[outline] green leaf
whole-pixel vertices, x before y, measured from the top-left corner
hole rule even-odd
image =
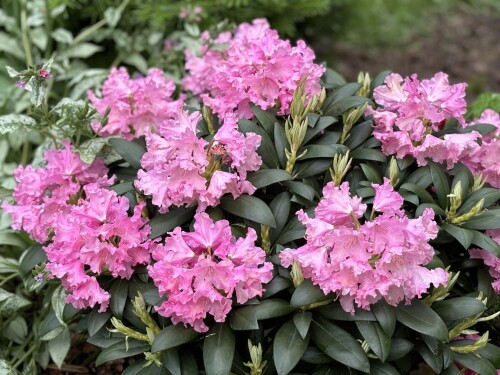
[[[46,255],[41,245],[37,244],[27,249],[22,255],[20,259],[20,267],[22,274],[26,276],[26,275],[31,274],[32,269],[38,264],[43,263],[41,262],[47,261]]]
[[[370,311],[362,309],[355,309],[355,313],[353,314],[347,312],[337,303],[324,306],[317,309],[321,316],[331,320],[348,321],[355,321],[362,320],[375,321],[377,320],[374,314]]]
[[[139,53],[132,53],[124,58],[123,62],[130,65],[134,67],[140,72],[145,75],[147,75],[149,66],[147,60]]]
[[[57,28],[51,33],[51,37],[56,41],[59,43],[66,44],[71,44],[73,40],[73,36],[71,32],[69,30],[62,28]]]
[[[424,342],[417,342],[416,345],[417,350],[424,360],[435,373],[440,374],[443,368],[443,363],[442,356],[437,352],[432,351]]]
[[[374,304],[373,304],[371,309],[376,318],[386,335],[390,338],[393,334],[395,329],[396,323],[396,318],[395,307],[388,304],[383,300],[381,300]]]
[[[370,373],[370,365],[369,360],[366,354],[354,337],[344,330],[325,319],[321,318],[314,318],[312,322],[311,331],[311,337],[320,350],[335,360],[348,366],[366,373]]]
[[[255,116],[259,122],[266,131],[266,132],[270,134],[273,133],[274,127],[277,120],[275,116],[257,106],[253,104],[250,104],[250,107]]]
[[[324,74],[321,79],[322,81],[322,86],[323,86],[327,88],[336,88],[342,85],[346,84],[346,80],[338,73],[330,68],[326,68],[326,70]]]
[[[102,350],[96,360],[96,366],[100,366],[102,364],[106,362],[129,357],[137,355],[145,352],[150,351],[150,345],[144,342],[133,339],[129,339],[126,345],[125,339],[121,339],[121,341],[114,344]]]
[[[247,179],[253,185],[258,189],[264,187],[271,185],[278,182],[287,181],[292,179],[292,177],[289,173],[284,170],[280,169],[262,169],[257,171],[249,173]]]
[[[433,309],[444,321],[449,322],[456,320],[460,320],[483,312],[486,310],[486,306],[482,302],[475,298],[469,297],[455,297],[457,298],[448,299],[436,302],[432,304]]]
[[[381,326],[378,322],[366,321],[356,321],[356,325],[361,334],[368,344],[372,350],[382,362],[385,362],[389,353],[391,345],[391,338],[385,334]]]
[[[462,204],[457,212],[458,215],[462,215],[470,211],[477,202],[484,198],[484,202],[483,207],[486,208],[500,200],[500,189],[490,188],[482,188],[468,196]]]
[[[0,255],[0,274],[5,273],[15,273],[19,271],[20,267],[20,266],[17,260],[13,258],[7,258]]]
[[[234,330],[250,330],[259,329],[258,321],[287,315],[293,310],[287,301],[279,299],[267,299],[256,305],[244,306],[238,309],[231,315],[230,322],[231,328]]]
[[[500,229],[500,209],[491,209],[479,214],[474,216],[470,219],[462,224],[462,227],[468,229],[482,230],[495,229]]]
[[[312,313],[308,311],[301,311],[301,312],[294,315],[293,317],[293,321],[297,330],[300,334],[303,339],[305,339],[309,331],[311,320],[312,322]]]
[[[434,200],[430,194],[423,188],[415,184],[411,183],[405,183],[400,186],[399,190],[405,190],[411,192],[415,194],[419,197],[421,201],[427,203],[434,204]]]
[[[359,146],[369,138],[373,131],[373,120],[368,120],[354,126],[349,133],[349,135],[345,143],[345,145],[351,149],[357,148]]]
[[[456,185],[460,182],[462,192],[461,197],[462,202],[464,202],[468,193],[470,186],[471,182],[473,182],[473,177],[471,173],[468,168],[461,164],[457,164],[453,170],[455,174],[452,183],[451,188],[452,192]]]
[[[169,371],[168,375],[172,374],[173,375],[182,375],[181,368],[180,360],[178,350],[174,348],[170,348],[172,349],[163,350],[160,355],[160,360],[164,367]]]
[[[400,373],[396,368],[391,365],[387,363],[381,363],[380,361],[376,360],[371,360],[370,363],[370,374],[373,375],[400,375]]]
[[[326,115],[337,116],[342,114],[346,111],[352,108],[356,108],[360,107],[366,103],[373,104],[371,100],[365,97],[357,96],[350,96],[340,100],[334,104],[331,105],[322,112]]]
[[[32,128],[36,126],[36,120],[30,117],[25,115],[15,114],[10,114],[6,115],[0,116],[0,134],[12,133],[21,129],[28,129]]]
[[[2,335],[7,339],[16,343],[17,344],[21,344],[25,341],[28,334],[28,327],[25,319],[21,315],[13,316],[13,318],[7,325],[3,327]]]
[[[85,163],[90,164],[94,161],[96,157],[101,151],[106,144],[107,146],[107,139],[99,137],[100,138],[93,138],[84,142],[80,145],[78,150],[80,157]]]
[[[384,84],[385,79],[388,75],[392,73],[390,70],[387,70],[383,71],[376,76],[374,78],[371,82],[370,87],[372,91],[377,87],[383,84]]]
[[[110,311],[105,312],[103,313],[99,313],[97,309],[94,309],[90,314],[88,319],[87,328],[89,335],[92,336],[94,335],[108,322],[112,315]]]
[[[322,109],[323,114],[328,111],[332,110],[333,106],[343,99],[345,98],[352,97],[358,90],[362,85],[358,83],[348,83],[336,88],[333,94],[328,96],[325,100]]]
[[[432,183],[432,177],[431,175],[429,166],[427,165],[428,166],[421,167],[415,170],[406,180],[407,183],[412,183],[417,185],[425,189]]]
[[[337,154],[344,154],[349,150],[346,146],[338,144],[330,145],[325,145],[314,144],[306,146],[304,149],[299,150],[299,154],[305,150],[308,152],[299,160],[304,160],[320,158],[325,158],[332,159]]]
[[[58,319],[61,324],[65,324],[63,317],[64,308],[66,304],[66,292],[62,285],[59,285],[54,291],[51,298],[51,302],[56,318]]]
[[[306,144],[317,135],[319,134],[330,126],[334,124],[338,121],[335,117],[329,116],[321,116],[316,123],[312,128],[310,127],[307,129],[303,144]],[[339,136],[340,138],[340,134],[339,132]]]
[[[264,162],[268,167],[275,168],[279,168],[280,164],[276,152],[274,143],[271,139],[269,135],[264,128],[259,126],[253,122],[249,120],[244,119],[240,119],[238,122],[240,130],[244,133],[252,132],[257,134],[261,136],[261,143],[257,151],[262,158]]]
[[[235,336],[228,323],[227,322],[222,324],[218,324],[214,326],[207,335],[204,341],[203,348],[203,361],[207,375],[226,375],[230,372],[235,349]]]
[[[0,373],[4,375],[19,375],[19,372],[15,371],[17,370],[11,366],[6,360],[2,359],[0,359]]]
[[[486,234],[473,230],[469,230],[473,233],[472,243],[477,246],[487,251],[500,258],[500,245],[489,236],[485,235]]]
[[[13,35],[4,32],[0,32],[0,51],[15,57],[19,60],[25,61],[25,57],[23,49],[19,44],[19,39],[13,37]]]
[[[308,363],[317,364],[327,364],[332,362],[332,359],[321,351],[315,346],[310,344],[302,356],[301,360]]]
[[[357,148],[350,153],[350,155],[353,159],[362,160],[367,160],[376,161],[384,163],[387,161],[387,158],[380,150],[376,149],[361,148]]]
[[[72,46],[63,50],[64,51],[60,54],[60,58],[79,58],[84,59],[89,57],[102,50],[104,48],[99,45],[87,42],[83,42]]]
[[[141,159],[146,150],[145,148],[136,143],[132,142],[119,138],[112,138],[108,141],[118,154],[134,168],[139,169],[141,168]]]
[[[285,277],[280,275],[276,275],[265,287],[265,292],[263,296],[264,299],[268,298],[279,292],[292,286],[293,284],[291,280]]]
[[[476,351],[481,357],[485,358],[491,362],[496,368],[500,368],[500,347],[497,346],[490,343],[488,343],[483,347],[481,348]]]
[[[291,203],[290,200],[290,194],[286,191],[277,195],[271,202],[269,206],[274,216],[276,223],[276,227],[270,230],[270,235],[271,241],[273,245],[280,234],[287,223],[290,212]]]
[[[61,367],[65,358],[69,351],[71,344],[69,328],[65,326],[65,329],[56,337],[48,342],[48,350],[52,359],[59,369]]]
[[[221,207],[226,211],[237,216],[262,224],[275,228],[276,224],[273,213],[264,201],[256,197],[244,194],[235,199],[231,197],[225,196],[221,198]]]
[[[399,359],[403,357],[407,354],[413,349],[414,345],[411,341],[401,338],[396,337],[392,337],[392,340],[391,338],[392,343],[389,354],[387,358],[388,361],[391,361]]]
[[[184,207],[178,207],[170,210],[168,213],[155,216],[148,224],[151,228],[151,233],[149,236],[150,240],[158,237],[169,231],[173,230],[175,227],[180,226],[187,222],[188,220],[192,219],[196,209],[195,207],[186,208]]]
[[[190,327],[186,328],[181,325],[170,325],[165,328],[159,333],[155,337],[151,347],[151,350],[153,353],[168,349],[173,348],[193,340],[199,336],[199,333]]]
[[[362,163],[360,165],[368,181],[378,184],[383,184],[383,181],[381,176],[378,170],[373,166],[368,164]]]
[[[450,189],[447,177],[443,170],[441,166],[433,162],[429,162],[429,165],[432,181],[435,188],[439,203],[441,208],[446,209],[448,202],[448,196],[450,193]]]
[[[286,138],[285,128],[280,123],[276,122],[274,125],[274,140],[275,148],[278,160],[281,167],[285,169],[287,161],[285,149],[288,147],[288,142]]]
[[[122,319],[123,315],[124,308],[128,298],[128,290],[129,284],[128,280],[117,278],[113,283],[110,290],[111,299],[110,304],[110,309],[114,316],[119,317],[117,318]]]
[[[497,375],[497,372],[495,368],[491,363],[491,362],[484,358],[477,356],[473,353],[459,353],[453,352],[453,360],[460,363],[467,368],[472,370],[482,375]]]
[[[180,355],[180,360],[182,371],[182,375],[199,375],[198,366],[196,360],[196,359],[193,354],[189,351],[182,351]]]
[[[320,158],[322,159],[315,159],[297,162],[295,165],[294,173],[295,173],[294,177],[300,179],[314,176],[320,174],[324,173],[332,164],[332,160],[330,159]]]
[[[473,238],[473,233],[469,230],[450,224],[446,223],[445,223],[440,226],[444,230],[456,239],[463,247],[466,251],[469,248],[472,242]]]
[[[128,192],[132,192],[135,191],[134,185],[133,182],[124,182],[112,186],[109,189],[117,193],[117,195],[122,195]]]
[[[295,290],[292,295],[290,302],[290,306],[295,307],[295,308],[309,305],[317,302],[326,300],[330,298],[330,297],[325,296],[324,292],[317,286],[312,284],[312,283],[309,279],[305,279]]]
[[[104,12],[104,18],[110,27],[111,28],[115,28],[117,25],[121,17],[121,9],[119,8],[108,7]]]
[[[310,337],[302,338],[299,332],[292,321],[288,321],[287,323],[283,324],[277,332],[273,344],[273,354],[274,362],[278,375],[287,375],[297,364],[307,348]]]
[[[415,217],[418,217],[422,215],[424,210],[427,208],[432,208],[435,214],[441,216],[446,216],[446,214],[444,210],[436,204],[434,203],[421,203],[417,208],[415,212]]]
[[[309,185],[299,181],[287,181],[285,184],[290,188],[291,192],[300,196],[312,202],[313,202],[315,198],[318,194],[313,187]]]
[[[410,305],[400,304],[396,309],[396,319],[406,326],[418,332],[428,335],[444,342],[448,342],[448,330],[445,324],[441,318],[436,312],[419,300],[413,299]]]

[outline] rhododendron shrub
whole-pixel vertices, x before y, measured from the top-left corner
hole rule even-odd
[[[499,114],[487,108],[479,118],[468,118],[464,83],[450,84],[445,73],[422,79],[385,72],[372,79],[363,73],[357,83],[348,83],[338,74],[315,63],[313,51],[301,41],[295,46],[278,36],[263,19],[219,35],[202,34],[201,51],[188,51],[182,86],[176,88],[159,69],[151,68],[147,76],[133,78],[124,67],[112,68],[99,93],[88,94],[99,115],[86,120],[89,127],[62,140],[53,135],[57,146],[46,152],[43,167],[23,166],[15,170],[16,187],[2,209],[11,216],[12,228],[26,232],[22,239],[39,242],[23,254],[19,268],[33,292],[49,293],[42,304],[49,312],[34,332],[48,342],[47,355],[62,364],[61,355],[75,321],[91,343],[103,349],[95,363],[134,356],[124,374],[325,374],[329,373],[406,374],[426,364],[434,373],[453,374],[461,370],[494,375],[500,367],[500,338],[497,318],[500,271],[498,161]],[[45,134],[47,120],[42,107],[21,119]],[[16,79],[40,73],[37,67],[12,75]],[[10,266],[0,258],[0,273]],[[78,114],[84,104],[72,103]],[[5,308],[0,291],[0,316]]]

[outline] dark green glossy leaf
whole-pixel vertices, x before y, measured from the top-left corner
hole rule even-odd
[[[178,350],[174,348],[173,348],[162,351],[160,356],[160,360],[164,367],[173,375],[181,375],[181,368]]]
[[[329,146],[338,144],[338,142],[341,136],[341,132],[339,131],[325,131],[325,132],[315,139],[314,144],[319,145],[325,145]]]
[[[450,193],[450,189],[447,177],[441,166],[433,162],[429,162],[429,167],[433,184],[436,190],[436,193],[438,198],[439,204],[441,208],[446,209],[448,202],[448,196]]]
[[[374,314],[370,311],[365,310],[361,309],[355,309],[355,313],[353,314],[346,312],[339,304],[335,303],[336,304],[331,304],[318,308],[317,310],[320,314],[322,316],[328,319],[334,320],[345,321],[360,321],[358,320],[376,321],[377,320]]]
[[[417,169],[407,178],[406,182],[415,184],[425,189],[432,183],[432,177],[431,175],[429,166],[427,165],[428,166],[421,167]]]
[[[22,255],[20,261],[20,267],[22,274],[26,276],[26,275],[31,274],[32,269],[38,264],[43,263],[41,262],[47,261],[46,255],[41,245],[34,245],[26,250]]]
[[[271,241],[274,244],[287,223],[290,213],[290,206],[291,208],[290,198],[291,198],[289,193],[285,191],[277,195],[271,202],[269,206],[275,218],[276,224],[276,228],[271,229],[270,233]]]
[[[262,127],[249,120],[244,119],[240,119],[238,122],[240,130],[245,133],[252,132],[257,134],[261,136],[261,143],[258,149],[258,153],[262,158],[265,164],[271,168],[279,168],[279,161],[276,152],[274,143],[271,138],[267,131]]]
[[[285,169],[287,161],[285,149],[289,148],[288,147],[288,142],[286,138],[285,128],[280,123],[276,122],[274,125],[274,140],[275,148],[278,160],[281,167]]]
[[[454,170],[455,174],[452,183],[451,188],[452,192],[456,185],[460,182],[462,194],[461,195],[462,202],[464,202],[468,193],[471,182],[473,182],[473,176],[468,168],[461,164],[456,164]]]
[[[285,184],[290,188],[291,192],[292,192],[312,202],[318,194],[317,193],[313,187],[309,185],[299,181],[287,181]]]
[[[419,300],[413,299],[410,305],[400,304],[396,309],[396,314],[397,320],[406,326],[416,331],[438,339],[444,342],[448,340],[448,330],[444,322],[436,312]]]
[[[413,349],[414,345],[411,341],[401,338],[396,337],[392,337],[391,342],[391,346],[387,360],[391,361],[399,359],[403,357],[407,354]]]
[[[277,332],[273,344],[273,354],[274,362],[278,375],[284,375],[289,373],[297,364],[307,348],[309,340],[309,337],[302,338],[293,321],[289,321],[282,325]]]
[[[448,299],[440,301],[435,302],[432,306],[434,311],[440,315],[443,320],[447,322],[456,320],[460,320],[476,314],[484,312],[486,310],[486,306],[482,302],[475,298],[469,297],[455,297],[457,298]]]
[[[368,164],[362,163],[360,165],[361,169],[362,167],[363,172],[368,180],[374,183],[379,184],[383,184],[382,178],[379,171],[373,166]]]
[[[472,370],[482,375],[497,375],[497,372],[494,366],[487,359],[476,356],[474,353],[459,353],[453,352],[453,359],[467,368]]]
[[[473,233],[469,230],[450,224],[446,223],[445,223],[440,226],[444,230],[456,239],[462,245],[465,250],[469,248],[471,243],[472,243],[473,237]]]
[[[293,317],[293,321],[295,325],[295,326],[303,339],[305,339],[309,331],[310,324],[312,320],[312,313],[308,311],[303,311],[299,313],[298,313]]]
[[[205,338],[203,346],[203,359],[205,370],[207,375],[226,375],[230,372],[235,349],[235,336],[228,323],[227,322],[222,324],[216,324],[209,332]]]
[[[199,375],[198,365],[197,364],[196,359],[193,354],[189,351],[181,351],[180,356],[180,361],[182,369],[182,375]]]
[[[385,79],[388,75],[392,73],[390,70],[385,70],[375,76],[370,85],[372,91],[377,87],[383,84],[384,84]]]
[[[383,363],[378,360],[370,360],[370,374],[373,375],[400,375],[400,373],[396,368],[391,365],[387,363]]]
[[[483,207],[486,208],[500,200],[500,190],[493,188],[483,188],[468,196],[463,203],[457,212],[458,215],[462,215],[468,212],[472,209],[474,205],[484,198],[484,203]]]
[[[454,128],[454,131],[458,130],[457,133],[463,134],[473,132],[471,131],[476,131],[483,135],[491,132],[496,130],[497,126],[491,124],[483,123],[481,124],[469,125],[464,128],[459,128],[455,130]]]
[[[121,157],[130,164],[130,166],[137,169],[141,169],[141,159],[146,150],[145,148],[134,142],[129,141],[119,138],[112,138],[108,140],[110,144]]]
[[[468,229],[482,230],[493,229],[500,229],[500,209],[491,209],[484,212],[473,217],[469,220],[463,223],[461,227]]]
[[[297,287],[291,297],[290,304],[293,307],[299,307],[304,306],[329,299],[319,287],[315,285],[308,279],[306,279]]]
[[[477,355],[478,353],[481,357],[485,358],[491,362],[496,368],[500,368],[500,347],[497,346],[490,343],[487,343],[485,346],[477,350]]]
[[[344,330],[325,319],[321,318],[314,318],[311,327],[311,337],[320,350],[335,360],[348,366],[366,373],[370,373],[370,365],[368,357],[354,337]]]
[[[489,236],[485,235],[486,234],[473,230],[469,230],[473,233],[472,243],[477,246],[487,251],[500,258],[500,245]]]
[[[327,88],[336,88],[346,83],[346,80],[338,73],[330,68],[327,68],[321,79],[322,83],[322,87],[323,86]]]
[[[113,283],[110,290],[111,298],[110,305],[110,309],[113,315],[117,318],[122,319],[125,306],[128,296],[128,291],[129,281],[121,278],[117,278]]]
[[[226,211],[237,216],[262,224],[275,228],[276,224],[273,213],[264,201],[254,196],[251,196],[244,194],[235,199],[228,196],[221,197],[221,207]]]
[[[271,185],[278,182],[287,181],[292,179],[292,177],[289,173],[284,170],[280,169],[262,169],[257,171],[249,173],[247,179],[253,185],[258,189],[264,187]]]
[[[125,182],[114,185],[109,189],[115,191],[117,195],[122,195],[127,192],[131,191],[135,191],[134,185],[133,182]]]
[[[376,161],[384,163],[387,161],[387,157],[379,150],[375,149],[361,148],[357,148],[350,153],[350,155],[353,159],[362,160],[367,160]]]
[[[391,343],[391,339],[384,332],[382,328],[378,322],[366,321],[357,321],[356,325],[361,334],[368,344],[372,350],[378,357],[384,363],[390,351]]]
[[[64,327],[66,328],[56,337],[48,342],[48,348],[50,356],[59,369],[61,367],[65,358],[69,351],[71,345],[71,341],[70,334],[68,327]]]
[[[300,179],[309,177],[324,173],[327,170],[331,167],[332,161],[331,159],[320,158],[322,159],[313,159],[304,161],[296,162],[294,170],[294,177]]]
[[[195,207],[186,208],[184,207],[177,207],[172,209],[165,214],[160,214],[154,217],[148,224],[151,228],[151,233],[149,236],[149,238],[153,239],[160,236],[169,231],[173,230],[175,227],[180,226],[185,223],[189,220],[192,219],[195,213],[196,209]]]
[[[270,113],[253,104],[250,104],[251,109],[255,116],[259,122],[270,135],[273,131],[274,125],[277,121],[276,117]]]
[[[307,153],[299,160],[304,160],[320,158],[327,158],[332,159],[337,154],[345,154],[349,150],[346,146],[338,144],[330,145],[326,145],[312,144],[307,146],[303,149],[299,151],[299,154],[303,152],[303,150],[307,150]]]
[[[415,184],[411,183],[405,183],[401,185],[399,189],[404,190],[411,192],[415,194],[419,197],[422,202],[434,204],[434,200],[430,194],[423,188]]]
[[[323,113],[330,116],[338,116],[342,114],[346,111],[352,108],[356,108],[360,107],[366,103],[373,104],[369,98],[358,96],[349,96],[341,99],[336,102],[331,104],[327,107],[324,106]]]
[[[245,306],[238,309],[231,315],[230,322],[231,328],[235,330],[251,330],[258,329],[258,320],[262,320],[287,315],[292,311],[292,308],[287,301],[279,299],[267,299],[256,305]]]
[[[417,208],[415,212],[415,217],[418,217],[422,215],[424,210],[427,208],[432,208],[436,215],[442,216],[446,216],[446,214],[444,210],[436,204],[434,203],[421,203]]]
[[[193,340],[199,336],[199,333],[190,327],[187,328],[182,325],[170,325],[165,328],[159,333],[156,335],[151,347],[151,350],[153,353],[168,349],[173,348]]]
[[[349,136],[344,144],[351,149],[357,148],[359,146],[369,138],[373,131],[373,120],[368,120],[358,124],[354,125],[354,126],[349,133]]]
[[[313,127],[307,129],[303,144],[306,144],[317,135],[319,134],[327,128],[337,122],[337,118],[330,116],[321,116]],[[339,135],[340,137],[340,132]]]
[[[376,304],[372,305],[371,309],[377,320],[385,333],[389,339],[393,335],[395,328],[396,324],[396,320],[395,307],[387,304],[384,300],[379,300]]]
[[[325,364],[330,363],[332,362],[332,358],[328,356],[321,351],[315,346],[310,344],[304,353],[301,359],[305,362],[315,364]]]
[[[291,280],[285,277],[280,275],[276,275],[269,283],[265,285],[265,292],[263,296],[264,299],[270,297],[279,292],[292,286],[293,285]]]
[[[462,375],[462,372],[457,368],[455,364],[452,363],[451,365],[444,369],[441,373],[443,375]]]
[[[438,353],[434,352],[423,342],[417,342],[416,347],[419,353],[425,361],[434,372],[438,374],[442,372],[443,366],[442,356]]]
[[[126,347],[125,339],[121,338],[120,342],[118,342],[104,349],[99,355],[96,360],[96,367],[106,362],[114,360],[119,359],[130,357],[150,350],[150,346],[145,342],[132,339],[128,339],[128,344]]]
[[[96,308],[90,313],[88,320],[87,327],[89,335],[92,336],[96,334],[109,320],[112,316],[111,311],[108,311],[100,314]]]

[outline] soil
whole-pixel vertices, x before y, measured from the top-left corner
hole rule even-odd
[[[391,70],[405,76],[416,72],[420,78],[429,78],[439,71],[443,71],[449,74],[451,83],[468,82],[468,100],[472,99],[480,93],[486,91],[500,92],[500,12],[492,12],[475,10],[467,6],[459,6],[452,12],[437,16],[433,20],[429,20],[429,30],[423,35],[417,35],[413,37],[405,44],[368,48],[340,42],[334,45],[333,52],[335,57],[334,68],[348,80],[355,81],[360,71],[367,71],[373,76],[384,70]],[[325,50],[326,42],[330,47],[332,42],[322,38],[313,48],[317,51]]]

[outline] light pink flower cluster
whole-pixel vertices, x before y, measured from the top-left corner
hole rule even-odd
[[[141,164],[143,169],[138,171],[138,178],[135,183],[136,187],[147,195],[151,195],[153,204],[159,206],[161,212],[166,212],[171,205],[180,206],[197,202],[199,210],[217,205],[224,194],[231,193],[235,198],[244,193],[253,194],[255,187],[246,180],[247,172],[257,170],[261,164],[261,159],[256,151],[260,143],[260,136],[254,133],[242,133],[238,131],[235,115],[227,116],[225,122],[209,142],[197,137],[197,124],[201,117],[199,112],[191,113],[181,112],[176,119],[169,120],[160,125],[159,134],[146,132],[147,151],[142,158]]]
[[[150,259],[149,252],[152,243],[148,238],[151,229],[145,224],[147,220],[141,216],[141,212],[145,205],[144,201],[135,206],[132,217],[128,215],[129,203],[128,198],[119,196],[113,191],[101,188],[95,184],[89,184],[84,187],[85,199],[80,199],[77,205],[71,206],[69,213],[65,215],[58,215],[54,230],[53,242],[46,246],[45,249],[49,262],[46,267],[52,275],[60,278],[64,287],[72,292],[67,298],[67,302],[71,303],[77,308],[93,307],[96,303],[100,304],[100,311],[106,311],[111,295],[100,287],[95,276],[100,274],[109,272],[113,277],[130,278],[133,272],[133,265],[148,263]]]
[[[254,117],[248,104],[252,102],[263,109],[277,107],[280,114],[287,114],[295,90],[300,80],[305,77],[306,94],[311,95],[318,93],[320,89],[319,80],[325,70],[322,66],[313,63],[314,53],[303,41],[299,40],[296,47],[292,47],[289,41],[280,39],[277,31],[273,30],[265,19],[255,19],[252,24],[244,23],[237,28],[233,36],[229,33],[224,33],[212,41],[207,33],[203,34],[204,44],[201,57],[197,57],[188,51],[186,55],[186,69],[188,73],[183,82],[185,88],[200,96],[205,104],[222,118],[236,110],[239,117],[249,118]],[[210,45],[227,45],[226,49],[211,49]]]
[[[477,120],[471,123],[471,125],[486,123],[496,126],[496,130],[493,131],[482,136],[482,142],[480,147],[465,157],[461,161],[475,174],[481,173],[485,177],[487,182],[492,186],[500,189],[500,115],[496,112],[490,109],[486,109]]]
[[[99,113],[103,116],[109,106],[110,110],[107,124],[101,128],[100,122],[92,122],[92,129],[101,136],[121,136],[126,139],[131,139],[142,136],[148,128],[156,131],[162,122],[172,117],[183,108],[183,96],[178,100],[173,100],[172,95],[175,90],[174,82],[165,78],[163,71],[156,68],[150,69],[147,76],[135,79],[131,79],[126,69],[122,68],[112,68],[110,73],[102,88],[102,98],[98,98],[91,90],[86,94]]]
[[[14,177],[18,183],[13,193],[17,205],[11,205],[6,202],[2,204],[3,210],[12,216],[12,228],[16,230],[24,230],[36,241],[42,243],[48,240],[55,223],[56,217],[59,213],[66,214],[69,210],[71,202],[76,203],[83,186],[89,183],[96,183],[100,186],[110,186],[112,182],[106,176],[108,171],[102,160],[96,160],[90,165],[83,162],[77,154],[72,152],[68,142],[64,142],[64,150],[48,150],[44,155],[46,162],[46,167],[36,169],[29,165],[25,167],[19,166],[14,172]]]
[[[407,302],[416,296],[420,297],[432,285],[446,285],[448,274],[442,269],[430,270],[424,267],[433,258],[434,251],[427,241],[436,237],[438,232],[432,209],[426,209],[421,216],[415,219],[409,219],[401,209],[403,198],[394,189],[386,178],[383,185],[373,184],[375,191],[372,214],[372,219],[361,224],[359,220],[364,214],[367,207],[359,197],[350,197],[348,181],[338,187],[329,182],[323,190],[324,197],[315,209],[315,218],[310,218],[302,210],[297,213],[300,221],[306,225],[306,244],[298,249],[287,249],[279,254],[283,265],[287,268],[295,261],[301,266],[303,275],[321,288],[325,294],[332,292],[336,293],[344,310],[354,313],[354,303],[361,308],[369,309],[370,305],[384,298],[390,305],[396,305],[403,300]],[[373,219],[376,212],[380,214]]]
[[[222,220],[213,222],[206,213],[197,213],[195,217],[194,232],[184,232],[179,226],[166,237],[165,245],[158,244],[153,251],[153,257],[157,262],[149,268],[149,273],[159,290],[160,294],[169,298],[156,308],[160,314],[170,318],[174,324],[182,323],[186,326],[191,325],[198,333],[209,330],[204,321],[208,314],[212,315],[217,322],[224,322],[231,308],[232,298],[235,293],[237,303],[242,304],[254,297],[261,296],[264,290],[262,284],[271,281],[273,265],[265,261],[266,253],[254,244],[258,236],[253,229],[249,228],[246,236],[236,240],[232,235],[228,220]]]
[[[471,258],[478,259],[482,259],[485,265],[489,266],[489,273],[494,279],[492,286],[496,293],[500,293],[500,259],[491,253],[485,250],[475,248],[477,249],[470,249],[469,252]],[[496,243],[500,245],[500,228],[495,230],[487,230],[485,233],[491,237]]]
[[[451,118],[456,118],[462,126],[466,125],[463,116],[466,112],[465,91],[466,83],[450,85],[446,73],[439,72],[430,80],[418,80],[416,74],[404,79],[398,74],[393,73],[387,76],[383,85],[376,88],[373,95],[376,103],[380,106],[376,109],[368,108],[366,113],[373,116],[375,127],[373,134],[382,144],[382,151],[387,155],[395,154],[399,159],[412,154],[417,160],[418,165],[426,165],[426,157],[438,163],[446,162],[448,168],[452,168],[454,164],[460,160],[466,155],[480,148],[476,140],[481,137],[479,133],[475,131],[465,134],[446,134],[442,137],[437,137],[432,133],[442,130],[446,121]]]

